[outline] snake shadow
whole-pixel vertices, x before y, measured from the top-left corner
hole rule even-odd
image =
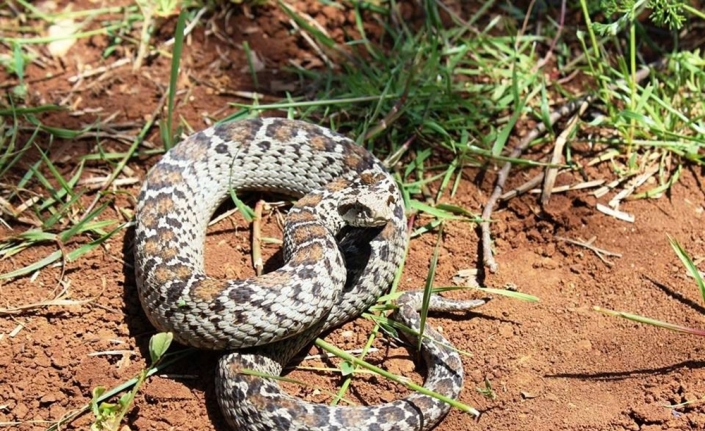
[[[621,371],[605,372],[595,372],[597,373],[586,372],[544,374],[544,378],[558,378],[584,380],[605,381],[618,381],[632,379],[638,379],[644,376],[665,375],[684,369],[701,369],[705,368],[705,361],[699,360],[688,360],[665,366],[659,367],[637,369]]]

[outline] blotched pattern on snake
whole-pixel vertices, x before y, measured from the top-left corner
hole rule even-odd
[[[332,431],[355,430],[427,430],[439,422],[450,408],[446,403],[418,393],[385,405],[345,407],[306,403],[283,392],[274,380],[241,373],[242,369],[278,376],[287,362],[322,332],[354,318],[371,306],[390,286],[402,261],[408,239],[403,201],[395,181],[379,160],[349,139],[324,128],[299,121],[279,119],[255,119],[217,125],[186,138],[164,155],[149,173],[138,198],[135,237],[136,280],[141,303],[152,324],[161,331],[171,331],[178,342],[196,347],[231,351],[219,360],[216,385],[218,400],[228,422],[238,430],[309,430]],[[207,224],[217,208],[233,192],[255,191],[274,192],[301,198],[288,213],[284,236],[284,267],[260,277],[241,280],[224,280],[208,277],[204,270],[204,247]],[[427,325],[421,350],[428,367],[425,387],[455,400],[463,384],[463,370],[460,358],[441,335]],[[392,318],[411,328],[419,328],[420,291],[402,294]],[[465,310],[481,305],[484,301],[451,301],[433,295],[430,310]]]

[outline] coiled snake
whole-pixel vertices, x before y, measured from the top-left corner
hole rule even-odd
[[[238,430],[309,430],[332,431],[355,430],[427,430],[439,422],[449,409],[446,403],[418,393],[382,406],[344,407],[306,403],[283,392],[274,380],[239,372],[244,369],[279,376],[284,365],[302,348],[325,330],[341,324],[368,309],[389,287],[402,260],[408,238],[402,198],[394,180],[375,157],[349,139],[324,128],[299,121],[279,119],[256,119],[217,125],[188,137],[165,154],[149,173],[139,195],[136,216],[135,247],[136,279],[141,303],[152,324],[160,330],[173,332],[177,341],[194,347],[232,351],[219,360],[216,382],[217,397],[227,421]],[[204,270],[204,244],[207,225],[216,208],[229,196],[229,190],[278,192],[301,198],[289,212],[284,234],[285,267],[260,277],[243,280],[224,280],[207,277]],[[441,335],[428,326],[424,333],[422,354],[428,366],[425,388],[456,399],[463,384],[463,367],[458,355]],[[392,318],[409,327],[419,329],[420,292],[402,294]],[[431,310],[463,310],[481,305],[484,301],[454,301],[432,296]]]

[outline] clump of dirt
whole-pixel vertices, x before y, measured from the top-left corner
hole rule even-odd
[[[698,262],[704,254],[702,173],[686,171],[671,192],[661,199],[626,202],[621,209],[635,215],[635,223],[621,222],[594,210],[596,199],[584,191],[557,195],[542,209],[533,193],[511,199],[494,214],[495,251],[501,271],[483,275],[485,284],[492,287],[515,286],[519,291],[540,297],[538,304],[498,297],[475,312],[435,316],[429,321],[463,352],[467,379],[460,400],[482,411],[479,420],[454,409],[436,430],[594,429],[607,430],[705,429],[705,411],[699,401],[705,393],[704,348],[691,337],[598,314],[591,309],[595,305],[642,314],[688,326],[703,326],[704,311],[695,286],[669,246],[667,234],[677,238]],[[78,305],[48,307],[0,318],[0,422],[22,430],[41,429],[89,401],[93,387],[113,387],[134,377],[146,364],[146,344],[154,331],[142,312],[135,290],[131,262],[131,230],[123,230],[88,255],[66,265],[62,284],[56,283],[63,270],[57,266],[0,285],[4,306],[28,304],[50,298],[65,287],[71,299],[88,301]],[[291,60],[304,67],[318,66],[321,61],[299,37],[290,34],[287,18],[278,9],[266,7],[250,17],[242,13],[225,16],[213,28],[193,30],[185,48],[177,112],[192,124],[203,126],[230,113],[234,92],[254,89],[241,43],[246,40],[265,68],[259,83],[274,94],[287,86],[287,78],[277,70]],[[129,67],[115,68],[74,88],[69,78],[85,73],[84,66],[111,65],[100,56],[110,41],[100,36],[80,40],[65,58],[42,67],[33,64],[27,69],[31,104],[62,102],[73,107],[71,112],[55,112],[42,115],[44,124],[76,129],[106,117],[130,130],[138,129],[155,111],[167,85],[169,60],[162,56],[150,58],[136,74]],[[208,352],[185,359],[145,384],[127,420],[131,430],[227,430],[214,397],[214,367],[219,354]],[[252,275],[249,230],[243,219],[233,216],[213,226],[207,240],[207,272],[234,278]],[[479,267],[477,227],[464,221],[446,223],[435,281],[436,286],[451,285],[458,271]],[[412,360],[414,355],[378,334],[368,361],[421,383],[424,373]],[[437,236],[428,234],[413,239],[399,289],[418,289],[424,284]],[[406,390],[376,376],[363,375],[354,379],[346,398],[363,405],[387,402],[405,395]],[[342,379],[337,375],[294,368],[287,377],[308,382],[310,386],[285,385],[290,392],[311,401],[328,402]],[[468,168],[455,196],[442,201],[480,212],[495,179]],[[355,26],[354,16],[312,0],[293,2],[340,39]],[[346,350],[364,346],[373,323],[359,318],[330,333],[326,340]],[[157,157],[129,162],[133,185],[123,186],[111,216],[122,221],[121,209],[132,210],[140,181]],[[55,142],[51,155],[63,174],[73,171],[75,157],[94,150],[95,140]],[[41,260],[57,249],[54,244],[34,247],[0,262],[1,273]],[[282,237],[274,215],[265,218],[264,236]],[[307,367],[326,367],[338,362],[325,356],[300,363]],[[68,429],[87,429],[93,419],[89,413],[70,424]],[[518,172],[506,187],[507,191],[527,181],[528,173]],[[104,150],[119,152],[127,148],[120,140],[109,140]],[[276,246],[263,250],[271,266],[277,263]],[[157,145],[157,130],[148,135],[146,145]],[[155,36],[167,40],[173,30],[166,27]],[[104,175],[99,165],[89,165],[89,174]],[[692,404],[675,410],[665,406],[687,402]],[[590,248],[575,244],[594,238]],[[373,24],[365,24],[368,32],[380,31]],[[79,0],[74,9],[90,5]],[[13,234],[27,227],[14,225]],[[610,175],[596,170],[587,175]]]

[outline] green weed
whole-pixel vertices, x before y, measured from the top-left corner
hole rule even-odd
[[[109,390],[103,387],[93,389],[91,402],[67,414],[45,431],[59,431],[66,424],[88,411],[92,412],[95,418],[90,427],[91,431],[117,431],[121,429],[122,421],[124,417],[130,409],[139,390],[149,377],[194,352],[196,349],[187,349],[171,355],[166,354],[174,336],[170,333],[158,333],[150,338],[149,349],[151,361],[150,366],[144,369],[133,379]],[[108,402],[108,400],[123,392],[126,392],[115,402]],[[165,359],[170,356],[169,360]]]

